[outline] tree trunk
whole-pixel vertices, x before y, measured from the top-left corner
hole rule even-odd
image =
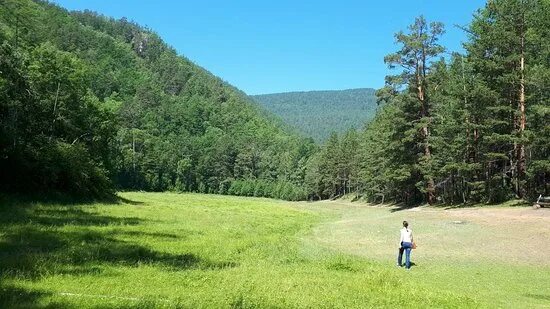
[[[53,114],[53,118],[51,123],[49,140],[51,141],[53,137],[55,129],[55,124],[57,116],[56,117],[57,110],[57,106],[60,88],[60,82],[58,82],[57,87],[56,94],[54,102]]]
[[[135,185],[136,175],[136,156],[135,137],[135,132],[132,128],[132,162],[133,170],[132,177],[134,181],[133,185]]]
[[[417,82],[418,98],[421,103],[421,118],[429,116],[428,106],[427,105],[426,98],[423,85],[423,79],[420,75],[420,73],[417,73]],[[421,130],[422,137],[424,145],[424,156],[427,163],[431,160],[431,152],[428,140],[430,134],[428,124],[424,124]],[[426,191],[427,193],[427,200],[429,204],[433,204],[435,201],[435,186],[433,178],[429,175],[423,175],[427,177]]]
[[[525,147],[524,143],[521,139],[524,137],[524,133],[526,126],[525,98],[525,60],[524,49],[525,45],[523,33],[522,32],[521,41],[521,47],[520,70],[519,109],[520,113],[519,122],[519,126],[518,130],[520,140],[518,144],[516,156],[517,158],[517,170],[518,192],[518,197],[522,199],[525,195],[525,188],[522,183],[525,177],[526,164],[525,151]]]

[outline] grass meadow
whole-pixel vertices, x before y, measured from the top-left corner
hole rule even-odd
[[[496,308],[550,308],[550,212],[546,209],[503,207],[446,209],[425,207],[404,210],[394,207],[377,207],[341,201],[306,203],[295,203],[266,199],[194,194],[150,193],[120,193],[121,202],[110,204],[52,204],[3,201],[0,207],[0,308],[357,308],[379,307]],[[401,220],[409,220],[419,247],[412,252],[413,268],[409,272],[394,265]]]

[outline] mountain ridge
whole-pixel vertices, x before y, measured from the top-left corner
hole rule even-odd
[[[326,89],[304,90],[300,90],[286,91],[269,93],[253,94],[249,94],[250,97],[258,96],[275,95],[283,94],[296,93],[307,93],[328,92],[342,92],[360,90],[367,90],[375,92],[376,90],[375,88],[367,87],[362,87],[358,88],[354,88],[334,89]]]
[[[286,123],[302,134],[313,138],[318,142],[324,142],[332,132],[341,133],[353,128],[357,129],[363,126],[374,117],[378,108],[374,88],[352,88],[340,90],[322,90],[294,91],[255,95],[249,96],[265,109],[278,116]]]

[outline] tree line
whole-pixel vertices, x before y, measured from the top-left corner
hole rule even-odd
[[[0,9],[0,192],[47,195],[56,194],[93,198],[112,196],[116,190],[181,191],[268,197],[292,200],[325,199],[351,194],[372,202],[433,203],[497,203],[511,198],[534,199],[540,194],[550,195],[550,2],[543,0],[491,0],[475,14],[471,24],[462,29],[469,34],[464,53],[449,53],[438,41],[444,33],[443,24],[419,18],[406,30],[395,35],[399,48],[383,60],[398,73],[386,77],[386,86],[377,91],[378,113],[364,128],[331,135],[321,146],[292,132],[288,127],[255,104],[242,92],[181,56],[152,31],[125,19],[115,20],[90,11],[70,12],[46,1],[3,0]]]
[[[295,92],[279,93],[250,96],[261,106],[279,117],[286,123],[304,135],[311,137],[318,143],[325,143],[332,132],[343,133],[351,128],[360,128],[366,122],[370,121],[376,113],[377,107],[375,89],[366,88],[358,89]]]
[[[352,191],[370,201],[395,201],[409,204],[422,203],[464,203],[477,202],[496,203],[515,198],[534,200],[539,194],[550,195],[550,2],[541,0],[491,0],[475,14],[471,24],[463,29],[468,35],[464,53],[448,53],[438,41],[444,33],[444,25],[437,22],[430,23],[420,16],[406,31],[397,33],[394,38],[401,48],[383,58],[388,67],[398,70],[397,74],[386,77],[386,86],[376,92],[381,109],[373,120],[361,131],[340,137],[334,136],[324,145],[306,176],[308,187],[318,198],[330,198]],[[358,145],[356,150],[347,149],[350,144]]]
[[[157,34],[126,19],[114,20],[89,11],[69,12],[47,1],[3,0],[0,4],[0,191],[42,195],[66,195],[91,198],[110,196],[117,190],[179,191],[266,196],[289,199],[306,199],[302,186],[305,162],[316,147],[313,141],[287,132],[282,123],[257,107],[245,94],[183,57],[163,42]]]

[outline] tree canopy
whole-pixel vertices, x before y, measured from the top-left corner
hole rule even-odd
[[[390,68],[401,69],[397,74],[386,77],[386,86],[376,93],[382,108],[365,129],[359,132],[358,155],[341,155],[344,147],[336,147],[338,136],[331,137],[319,154],[309,173],[316,176],[306,177],[313,192],[322,198],[338,196],[346,192],[341,187],[341,174],[333,172],[323,174],[319,171],[330,171],[333,166],[343,166],[348,162],[358,167],[349,178],[358,178],[356,194],[374,202],[392,201],[410,204],[425,203],[466,203],[475,202],[496,203],[515,198],[534,200],[541,194],[546,196],[550,195],[550,102],[549,97],[550,73],[550,2],[540,0],[492,0],[474,15],[473,21],[465,30],[469,35],[464,54],[454,53],[447,59],[441,56],[444,49],[437,41],[443,33],[443,24],[429,23],[422,17],[417,18],[407,31],[395,34],[399,49],[384,59]]]
[[[303,135],[311,138],[320,143],[324,143],[334,131],[340,135],[353,128],[358,129],[363,127],[365,123],[372,119],[376,113],[377,109],[375,90],[368,88],[359,89],[295,92],[258,95],[251,96],[258,104],[279,117],[292,128]]]
[[[304,177],[303,167],[308,156],[315,148],[312,141],[288,132],[280,122],[260,109],[243,93],[185,58],[180,56],[154,32],[125,19],[115,20],[90,11],[70,12],[45,1],[10,1],[2,1],[0,13],[0,69],[2,73],[0,80],[0,162],[2,191],[56,193],[93,197],[112,194],[115,189],[150,190],[155,191],[171,190],[226,193],[238,183],[246,182],[251,185],[265,184],[265,189],[252,190],[256,195],[299,199],[305,198],[301,185]],[[280,185],[285,188],[274,193]]]
[[[469,34],[464,53],[448,53],[438,40],[444,35],[444,26],[419,16],[406,31],[396,33],[396,50],[383,60],[396,73],[386,77],[386,86],[376,92],[377,107],[372,89],[279,94],[253,97],[285,120],[287,125],[240,91],[177,53],[154,32],[124,18],[117,20],[89,11],[70,12],[46,1],[3,0],[0,9],[0,191],[28,194],[62,194],[91,198],[110,196],[117,190],[180,191],[273,197],[294,200],[333,198],[349,194],[374,202],[431,203],[495,203],[514,198],[533,200],[539,195],[550,196],[550,2],[543,0],[491,0],[473,16],[473,22],[463,29]],[[325,143],[317,147],[312,138],[301,137],[292,126]]]

